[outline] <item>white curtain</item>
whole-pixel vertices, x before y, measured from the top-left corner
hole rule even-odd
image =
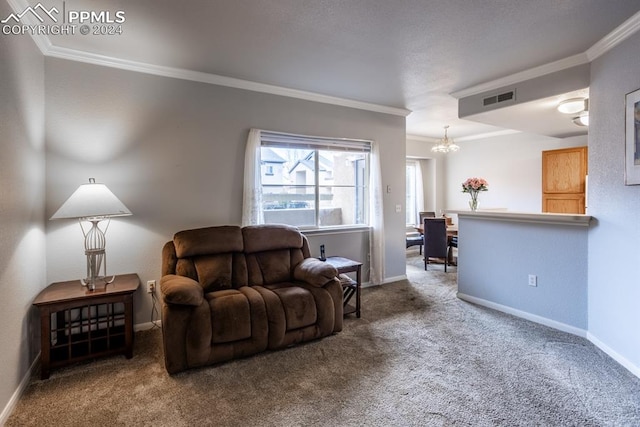
[[[415,224],[420,224],[420,216],[418,212],[425,211],[424,196],[423,176],[422,171],[422,162],[419,160],[415,160],[415,168],[416,172],[415,177],[415,190],[416,204],[417,212],[415,212]]]
[[[371,231],[370,236],[370,280],[372,284],[377,285],[381,284],[384,279],[384,269],[385,261],[384,250],[385,246],[384,241],[383,195],[380,162],[380,155],[378,145],[375,141],[371,143],[370,166],[370,185],[369,210]]]
[[[256,129],[251,129],[248,137],[245,154],[244,175],[243,203],[242,222],[242,226],[260,224],[264,223],[264,218],[262,208],[261,158],[261,131]]]

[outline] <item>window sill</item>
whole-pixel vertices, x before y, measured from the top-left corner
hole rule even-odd
[[[371,227],[367,225],[358,225],[356,226],[341,226],[314,228],[299,228],[300,232],[305,235],[319,235],[336,234],[351,233],[355,233],[370,232]]]

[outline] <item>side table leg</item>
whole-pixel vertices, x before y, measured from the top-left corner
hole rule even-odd
[[[356,278],[357,282],[356,295],[356,314],[357,318],[361,318],[361,266],[358,266],[357,269]]]
[[[130,294],[125,297],[124,303],[125,307],[125,357],[130,360],[133,356],[133,296]]]
[[[41,354],[40,358],[41,366],[41,379],[44,380],[49,378],[50,374],[50,357],[51,335],[51,313],[49,309],[45,307],[40,307],[41,333]]]

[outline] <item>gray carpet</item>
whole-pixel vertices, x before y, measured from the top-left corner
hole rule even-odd
[[[408,261],[408,280],[363,290],[363,318],[347,317],[343,332],[318,341],[225,364],[168,376],[162,365],[161,336],[158,330],[137,333],[134,358],[113,357],[54,371],[48,381],[33,378],[7,425],[37,425],[85,426],[89,425],[184,426],[203,425],[228,426],[640,426],[640,380],[584,339],[455,299],[455,267],[445,274],[438,265],[425,272],[417,252]]]

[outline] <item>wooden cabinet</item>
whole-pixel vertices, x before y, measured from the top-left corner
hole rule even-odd
[[[39,293],[33,304],[39,308],[41,320],[41,379],[48,379],[51,369],[80,361],[113,354],[124,354],[129,360],[133,355],[133,293],[138,289],[140,281],[136,273],[116,276],[114,281],[100,289],[88,291],[86,287],[82,287],[79,280],[53,283]]]
[[[586,176],[588,172],[587,146],[545,151],[542,152],[542,211],[554,213],[572,213],[585,214],[586,186]]]

